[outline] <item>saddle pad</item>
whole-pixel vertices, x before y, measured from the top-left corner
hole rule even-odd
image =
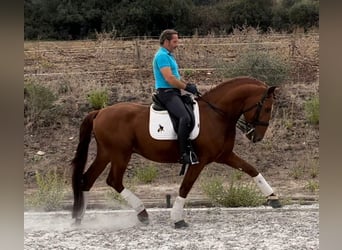
[[[157,140],[175,140],[177,139],[177,135],[173,127],[170,116],[169,117],[168,111],[165,110],[161,111],[157,111],[152,108],[153,103],[150,107],[149,126],[149,130],[151,137]],[[194,99],[195,105],[194,103],[194,108],[195,124],[193,129],[191,133],[190,134],[190,139],[192,140],[198,137],[200,127],[199,110],[199,108],[197,103]]]

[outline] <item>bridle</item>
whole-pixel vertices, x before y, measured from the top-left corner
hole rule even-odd
[[[242,110],[241,115],[237,122],[237,127],[248,136],[249,135],[251,135],[254,131],[256,126],[267,126],[270,124],[267,122],[261,121],[259,120],[261,111],[265,101],[268,95],[268,89],[266,89],[266,90],[262,97],[260,101],[248,108],[244,110]],[[202,97],[201,94],[196,95],[203,101],[209,105],[213,110],[221,115],[225,116],[228,114],[222,110],[213,105]],[[246,121],[244,117],[244,114],[256,108],[255,114],[254,115],[252,121]]]
[[[264,122],[259,120],[259,117],[264,103],[268,95],[268,88],[263,95],[260,101],[252,106],[242,111],[242,114],[244,114],[249,111],[255,108],[256,106],[256,111],[254,115],[253,120],[250,122],[249,123],[254,126],[268,126],[269,124],[268,122]]]

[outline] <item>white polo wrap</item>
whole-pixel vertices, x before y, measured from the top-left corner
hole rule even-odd
[[[143,202],[134,194],[129,190],[125,188],[120,194],[137,213],[139,213],[145,209]]]
[[[183,210],[185,202],[185,198],[178,196],[175,200],[175,201],[171,210],[171,219],[173,222],[177,222],[183,220]]]
[[[87,206],[88,202],[89,195],[89,191],[83,191],[84,201],[84,205],[81,212],[77,218],[78,219],[83,219]]]
[[[271,195],[274,191],[273,190],[270,186],[266,181],[263,176],[259,173],[256,177],[253,177],[253,178],[257,185],[260,189],[262,193],[266,196],[267,196]]]

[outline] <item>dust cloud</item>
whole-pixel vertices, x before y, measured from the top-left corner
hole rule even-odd
[[[25,213],[26,215],[30,214],[30,216],[25,216],[24,229],[30,231],[30,230],[59,231],[82,229],[98,229],[100,230],[105,229],[116,230],[123,229],[135,226],[139,223],[134,211],[125,210],[109,211],[104,210],[102,211],[93,211],[86,213],[81,225],[76,226],[74,223],[74,219],[71,218],[71,213],[66,211],[60,212],[33,212]]]

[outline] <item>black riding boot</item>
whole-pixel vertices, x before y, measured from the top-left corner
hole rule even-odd
[[[184,123],[184,121],[180,120],[179,122],[178,135],[178,139],[181,156],[180,161],[178,161],[182,164],[197,164],[198,162],[198,158],[194,151],[192,147],[189,139],[190,129],[189,123]]]

